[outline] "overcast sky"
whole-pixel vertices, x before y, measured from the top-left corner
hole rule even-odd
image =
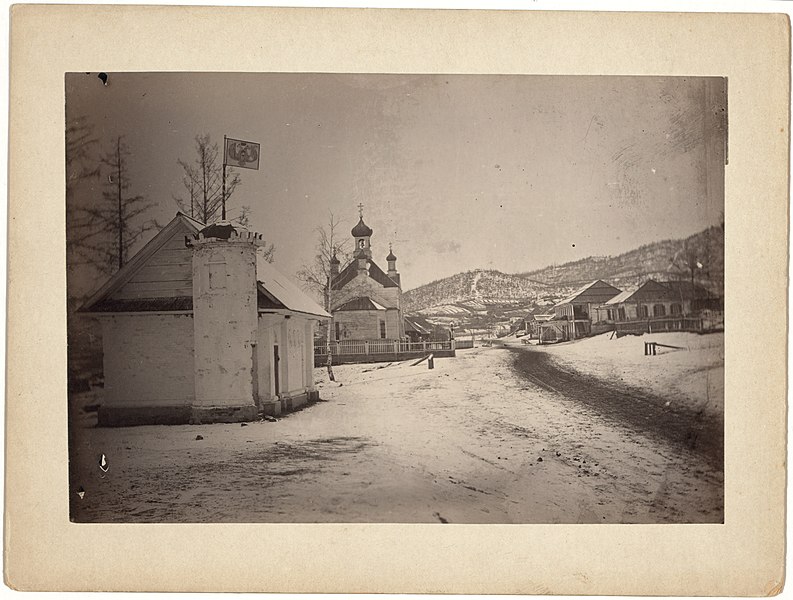
[[[723,213],[723,150],[719,116],[725,111],[724,81],[715,78],[456,75],[407,75],[110,73],[107,87],[93,74],[70,74],[66,80],[67,118],[86,116],[104,145],[122,134],[133,153],[130,163],[133,191],[158,202],[157,218],[165,224],[179,209],[171,196],[183,193],[178,159],[194,159],[194,136],[204,132],[222,144],[223,135],[261,143],[260,171],[240,169],[242,184],[228,203],[232,217],[243,203],[252,207],[252,227],[276,245],[276,266],[290,276],[314,255],[315,227],[327,222],[328,210],[343,220],[345,236],[357,221],[357,203],[363,202],[365,222],[374,229],[372,244],[375,259],[382,267],[392,241],[405,290],[467,269],[491,268],[515,274],[592,255],[614,255],[653,241],[687,236],[719,221]]]

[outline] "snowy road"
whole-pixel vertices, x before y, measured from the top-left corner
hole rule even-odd
[[[389,365],[350,365],[335,367],[338,383],[320,382],[322,402],[275,422],[85,430],[77,449],[72,484],[73,516],[79,521],[270,522],[602,523],[721,522],[723,474],[706,443],[691,447],[674,436],[659,435],[657,420],[657,411],[645,418],[647,402],[634,403],[636,414],[624,406],[616,419],[608,402],[592,405],[543,380],[528,381],[515,367],[514,349],[495,347],[460,351],[456,359],[437,359],[433,370],[404,363]],[[103,452],[111,468],[103,474],[95,464]],[[593,381],[587,381],[584,390],[593,390]]]
[[[680,404],[670,406],[665,397],[626,385],[619,385],[565,369],[546,353],[531,347],[513,348],[516,370],[530,382],[594,409],[606,418],[626,425],[647,435],[676,444],[701,456],[717,469],[723,470],[723,419],[715,418],[702,410],[696,410]]]

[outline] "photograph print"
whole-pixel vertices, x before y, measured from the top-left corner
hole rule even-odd
[[[68,341],[69,512],[75,523],[324,523],[545,524],[724,523],[724,183],[729,151],[726,77],[525,75],[141,72],[80,73],[65,74],[66,221]]]

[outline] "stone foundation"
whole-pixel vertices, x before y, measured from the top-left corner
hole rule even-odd
[[[119,427],[143,425],[170,425],[185,424],[190,421],[192,408],[188,405],[181,405],[177,406],[140,406],[132,407],[100,406],[98,413],[98,427]]]
[[[248,421],[253,421],[258,419],[258,410],[256,406],[252,404],[247,406],[225,407],[208,407],[206,408],[192,407],[190,422],[194,424],[219,423],[224,423]]]
[[[247,406],[227,407],[213,407],[199,408],[188,405],[174,406],[146,406],[128,407],[100,406],[98,413],[98,427],[120,427],[146,425],[169,425],[192,424],[225,423],[247,421],[253,421],[258,419],[258,408],[252,404]]]
[[[262,408],[263,414],[269,416],[278,416],[282,414],[294,411],[319,400],[319,391],[310,391],[299,395],[288,397],[283,397],[277,400],[263,403]]]

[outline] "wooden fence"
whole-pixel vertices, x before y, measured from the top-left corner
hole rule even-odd
[[[333,364],[368,362],[384,362],[402,360],[421,357],[431,353],[436,357],[454,357],[457,346],[456,340],[412,342],[399,340],[376,339],[378,340],[344,340],[330,343],[330,348]],[[314,344],[315,366],[321,366],[327,363],[327,344]]]
[[[619,322],[615,323],[615,330],[618,335],[623,334],[631,334],[654,333],[672,331],[682,331],[701,332],[704,330],[703,325],[703,319],[694,317],[668,317],[666,318],[653,318],[635,321]]]

